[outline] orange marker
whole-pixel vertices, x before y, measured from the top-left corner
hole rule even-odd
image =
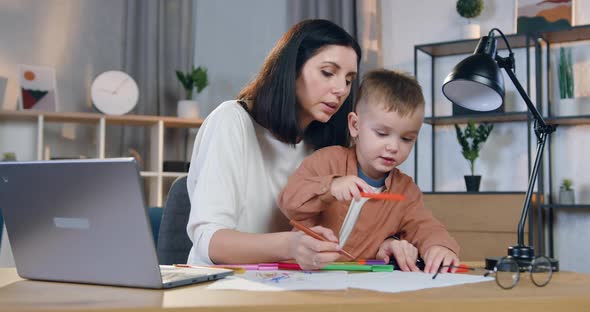
[[[405,196],[401,194],[380,193],[370,193],[360,192],[361,196],[363,197],[375,199],[387,200],[400,201],[405,200]]]
[[[328,241],[328,240],[319,234],[313,231],[302,224],[294,220],[290,220],[290,224],[294,227],[308,235],[318,240],[324,241]],[[342,249],[339,251],[346,256],[353,260],[356,258],[346,251]]]

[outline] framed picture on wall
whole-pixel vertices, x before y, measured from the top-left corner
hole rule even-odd
[[[522,34],[556,30],[562,30],[571,28],[574,24],[573,17],[574,0],[516,0],[517,33]]]
[[[46,111],[57,111],[57,94],[55,72],[54,68],[48,67],[20,64],[18,65],[19,83],[19,107],[22,109],[28,109]]]

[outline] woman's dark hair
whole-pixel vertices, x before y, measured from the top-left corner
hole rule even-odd
[[[285,33],[265,60],[257,77],[239,93],[238,100],[253,100],[253,107],[250,113],[256,122],[268,129],[281,140],[288,143],[296,144],[299,138],[303,137],[305,141],[317,149],[331,145],[348,145],[348,137],[346,129],[347,121],[347,115],[352,109],[352,95],[348,96],[342,106],[330,119],[327,123],[312,121],[305,131],[299,128],[298,118],[300,109],[296,95],[296,80],[301,73],[303,65],[312,57],[321,51],[326,45],[337,45],[353,48],[357,55],[357,68],[361,58],[361,49],[355,39],[339,26],[327,20],[313,19],[298,23]]]

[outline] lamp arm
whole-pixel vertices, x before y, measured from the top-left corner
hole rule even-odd
[[[527,192],[526,192],[524,205],[518,226],[517,237],[519,246],[525,246],[524,241],[524,230],[525,224],[529,209],[533,191],[535,182],[537,179],[539,166],[545,146],[548,135],[547,133],[541,133],[538,138],[537,151],[534,164],[533,166],[533,170],[529,179]],[[537,201],[540,203],[540,200]]]
[[[537,151],[533,168],[533,170],[529,179],[527,192],[526,192],[524,205],[518,227],[518,246],[524,246],[524,227],[530,204],[535,182],[537,179],[539,166],[545,146],[548,135],[555,131],[555,126],[547,124],[546,122],[529,97],[526,93],[511,69],[514,61],[512,55],[506,58],[503,58],[496,56],[496,60],[499,66],[504,69],[515,86],[531,112],[535,120],[535,130],[538,140]]]
[[[546,122],[540,113],[532,102],[530,98],[526,93],[522,86],[519,82],[515,75],[512,71],[509,66],[515,62],[509,59],[511,57],[503,58],[496,56],[496,60],[499,66],[499,67],[503,68],[515,86],[521,97],[525,102],[529,110],[533,115],[535,120],[539,125],[540,128],[546,128],[550,127]]]

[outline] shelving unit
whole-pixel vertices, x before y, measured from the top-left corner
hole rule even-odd
[[[576,26],[569,30],[540,33],[539,37],[546,51],[547,79],[547,86],[545,94],[547,98],[547,111],[546,118],[547,122],[558,126],[557,132],[560,127],[570,127],[590,124],[590,115],[553,116],[553,110],[556,104],[552,102],[551,92],[556,89],[552,84],[551,75],[552,71],[550,66],[551,52],[552,45],[578,42],[590,40],[590,25]],[[558,188],[554,190],[554,171],[557,170],[553,165],[553,154],[558,152],[552,146],[552,140],[550,136],[547,143],[548,179],[548,186],[547,190],[543,190],[548,201],[542,207],[547,213],[549,229],[548,243],[549,255],[553,256],[554,252],[553,231],[553,222],[554,210],[561,210],[566,209],[587,211],[590,207],[590,203],[567,205],[560,204],[554,195],[559,192]]]
[[[485,122],[501,123],[510,122],[527,122],[530,126],[531,118],[528,111],[516,112],[492,113],[478,113],[470,115],[450,116],[439,116],[436,109],[435,100],[436,89],[441,87],[442,82],[435,83],[434,79],[436,70],[434,63],[436,58],[467,54],[473,53],[477,44],[480,39],[471,39],[467,40],[463,40],[416,45],[414,48],[414,74],[418,79],[418,53],[420,52],[430,57],[430,69],[432,77],[430,85],[430,94],[431,116],[425,118],[425,123],[432,125],[431,130],[431,174],[432,178],[431,183],[431,191],[436,193],[436,150],[435,146],[436,136],[436,126],[458,124],[464,124],[471,120],[478,123]],[[530,92],[530,48],[538,45],[532,38],[524,35],[508,35],[507,38],[512,49],[526,48],[526,64],[527,72],[526,91]],[[416,144],[414,156],[415,158],[414,176],[417,183],[419,175],[418,154],[418,144]],[[529,162],[528,174],[530,175],[531,152],[530,144],[531,130],[528,126],[528,156]],[[506,46],[503,40],[498,40],[498,51],[506,50]]]
[[[425,123],[431,125],[431,192],[425,194],[425,201],[428,206],[449,228],[464,247],[461,256],[481,260],[487,257],[501,256],[505,255],[507,246],[514,244],[517,240],[516,230],[524,199],[525,189],[514,192],[491,191],[485,192],[437,192],[436,185],[436,127],[457,124],[465,124],[469,121],[480,123],[484,122],[503,123],[527,123],[527,139],[528,173],[530,177],[532,153],[531,144],[531,126],[532,118],[528,111],[479,113],[454,116],[437,115],[436,88],[441,88],[442,81],[434,81],[436,75],[435,60],[438,58],[472,53],[480,39],[473,39],[418,45],[414,47],[414,73],[418,80],[418,53],[422,53],[430,57],[430,70],[432,77],[430,81],[430,100],[431,116],[425,118]],[[508,35],[507,38],[512,49],[526,49],[526,69],[527,77],[525,87],[530,94],[530,76],[531,62],[530,58],[531,46],[537,51],[537,43],[527,36],[521,35]],[[534,223],[529,215],[526,234],[531,242],[535,231]],[[415,172],[414,176],[417,183],[419,174],[418,144],[415,144]],[[445,215],[461,216],[461,220],[472,225],[466,227],[449,218],[445,219]],[[498,40],[498,52],[505,53],[506,46],[502,40]],[[490,214],[491,208],[498,212],[499,207],[502,212],[498,214]],[[488,241],[487,247],[482,246],[481,241]],[[496,238],[495,242],[490,237]]]
[[[513,50],[521,48],[526,49],[526,81],[521,81],[537,107],[548,123],[560,126],[590,125],[590,115],[556,116],[552,115],[551,91],[552,93],[551,48],[552,44],[559,44],[590,40],[590,25],[585,25],[566,30],[550,32],[544,32],[532,35],[508,35],[507,38]],[[532,119],[528,111],[518,112],[493,113],[453,116],[437,116],[435,101],[436,88],[441,88],[442,81],[434,81],[436,68],[434,64],[436,58],[472,53],[480,39],[475,40],[462,40],[418,45],[414,46],[414,73],[418,79],[418,53],[422,53],[430,57],[430,69],[433,77],[430,84],[431,97],[430,99],[432,116],[425,118],[425,123],[432,125],[431,129],[432,177],[432,192],[437,195],[435,167],[436,151],[435,146],[436,136],[435,127],[439,126],[466,123],[470,120],[480,123],[485,122],[501,123],[510,122],[527,122],[528,176],[531,174],[532,152],[531,144],[537,142],[532,129]],[[558,204],[553,195],[555,192],[553,183],[554,167],[552,161],[552,154],[557,152],[552,147],[551,136],[549,136],[543,162],[537,182],[537,190],[533,197],[539,199],[537,207],[529,210],[528,222],[529,232],[529,241],[539,253],[553,257],[553,209],[575,209],[586,210],[590,208],[590,204],[562,205]],[[418,145],[416,145],[415,154],[415,178],[417,183],[419,174],[418,157]],[[498,39],[498,46],[499,54],[506,48],[503,40]],[[545,243],[545,226],[549,227],[548,244]],[[531,83],[535,84],[535,95],[531,94]],[[549,251],[544,250],[547,244]],[[461,193],[468,195],[473,193]],[[518,209],[522,210],[522,204]],[[547,181],[548,187],[544,186]]]
[[[0,111],[0,121],[23,121],[33,123],[36,127],[36,160],[44,160],[45,141],[44,136],[47,123],[61,123],[86,124],[96,127],[96,158],[104,159],[106,154],[106,130],[107,126],[116,125],[146,127],[150,128],[150,140],[151,144],[150,155],[150,163],[146,165],[148,170],[140,172],[148,186],[147,205],[162,207],[165,194],[164,185],[164,179],[173,179],[187,174],[183,172],[163,172],[164,150],[164,131],[168,128],[199,128],[203,122],[202,118],[197,120],[163,116],[124,115],[120,116],[115,116],[92,113],[79,113],[75,112],[67,113],[32,111],[26,111]]]

